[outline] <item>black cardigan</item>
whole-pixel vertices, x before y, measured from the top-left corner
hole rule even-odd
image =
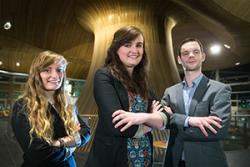
[[[30,145],[30,135],[29,137],[30,126],[28,120],[26,109],[26,105],[23,99],[19,99],[13,106],[13,112],[11,118],[11,123],[15,136],[23,151],[23,159],[24,161],[22,165],[24,167],[64,167],[75,167],[76,163],[73,155],[65,160],[66,154],[66,149],[52,146],[45,141],[39,138],[34,138]],[[53,123],[54,129],[54,135],[55,139],[66,136],[66,132],[62,121],[60,117],[53,107],[49,103],[49,111],[53,114],[55,119]],[[81,135],[82,145],[86,143],[89,139],[90,135],[90,129],[78,115],[78,119],[81,127],[80,133]]]
[[[120,132],[120,128],[114,128],[114,124],[112,122],[112,116],[113,112],[119,109],[123,110],[128,111],[129,107],[129,102],[128,95],[127,91],[120,81],[114,78],[108,70],[107,68],[102,68],[97,71],[95,75],[94,82],[94,95],[96,103],[98,107],[98,115],[99,119],[95,135],[94,141],[85,166],[88,167],[102,167],[106,166],[113,167],[123,167],[128,166],[127,145],[127,138],[130,138],[134,136],[138,129],[138,125],[134,125],[129,128],[124,132]],[[147,112],[150,112],[150,109],[152,101],[151,95],[149,95],[148,106]],[[151,143],[152,149],[152,134],[148,133]]]

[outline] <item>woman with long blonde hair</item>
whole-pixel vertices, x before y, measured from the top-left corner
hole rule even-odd
[[[13,107],[13,112],[11,122],[14,133],[24,153],[23,156],[24,161],[22,165],[24,167],[46,167],[50,166],[67,167],[75,167],[76,163],[74,158],[73,153],[76,148],[85,144],[89,140],[90,134],[90,129],[79,116],[75,105],[71,104],[70,99],[67,95],[64,89],[64,84],[66,77],[66,73],[67,61],[63,56],[51,51],[43,51],[33,61],[31,66],[29,75],[23,95],[15,103]]]

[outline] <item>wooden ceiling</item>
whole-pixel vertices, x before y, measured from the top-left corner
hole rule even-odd
[[[23,1],[15,0],[3,0],[0,4],[0,11],[1,9],[0,18],[1,25],[0,34],[0,60],[4,62],[0,67],[1,69],[11,71],[28,73],[29,68],[33,57],[37,55],[37,53],[43,50],[51,50],[63,54],[67,59],[70,62],[68,70],[68,74],[70,77],[82,79],[86,77],[91,62],[91,58],[93,47],[93,43],[94,37],[92,33],[84,30],[78,23],[75,16],[75,10],[74,1],[62,0],[21,0]],[[3,30],[3,24],[8,20],[10,20],[12,24],[12,28],[8,30]],[[21,66],[16,67],[15,62],[20,61]]]
[[[0,5],[0,59],[3,63],[0,67],[1,70],[16,72],[28,73],[31,62],[33,58],[38,52],[48,49],[63,54],[70,63],[67,73],[69,78],[86,79],[91,64],[95,41],[95,33],[79,20],[79,15],[83,14],[86,15],[89,10],[88,6],[92,4],[92,10],[95,6],[95,0],[1,0]],[[178,44],[184,37],[191,36],[198,37],[204,42],[207,53],[207,60],[205,64],[204,69],[210,70],[215,69],[222,69],[235,66],[236,61],[242,64],[250,63],[250,59],[248,57],[250,45],[250,2],[247,0],[211,0],[201,0],[197,1],[187,0],[143,0],[140,4],[153,9],[155,17],[160,22],[168,17],[172,17],[176,20],[176,24],[172,31],[173,45],[174,50]],[[222,52],[219,56],[214,56],[209,53],[208,47],[214,43],[227,44],[231,46],[231,50],[223,47]],[[125,1],[103,0],[110,3],[114,11],[119,9],[114,6],[120,3],[120,6],[130,3],[131,7],[137,4],[130,0]],[[166,41],[164,38],[164,31],[159,29],[159,37],[162,44]],[[11,29],[5,30],[3,26],[6,21],[10,21],[12,25]],[[16,65],[17,61],[21,64],[18,68]],[[161,22],[158,27],[164,26]]]

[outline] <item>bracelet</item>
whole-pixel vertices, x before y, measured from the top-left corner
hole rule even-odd
[[[63,148],[65,147],[65,143],[63,139],[64,138],[62,138],[58,139],[58,140],[60,144],[60,146],[58,147]]]

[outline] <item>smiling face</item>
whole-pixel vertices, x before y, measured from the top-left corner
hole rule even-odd
[[[142,35],[137,36],[135,39],[131,41],[126,43],[120,47],[117,51],[117,53],[121,61],[128,70],[132,69],[139,64],[142,59],[144,50],[143,45],[144,40]]]
[[[43,88],[47,91],[54,91],[58,89],[62,86],[62,82],[64,78],[65,69],[65,65],[63,63],[59,62],[56,62],[46,67],[40,72],[40,76],[43,86]]]
[[[204,60],[205,62],[205,53],[201,51],[200,45],[195,41],[192,41],[185,43],[181,46],[180,50],[180,54],[178,57],[178,63],[182,65],[185,72],[186,71],[197,71],[195,72],[201,71],[202,63]]]

